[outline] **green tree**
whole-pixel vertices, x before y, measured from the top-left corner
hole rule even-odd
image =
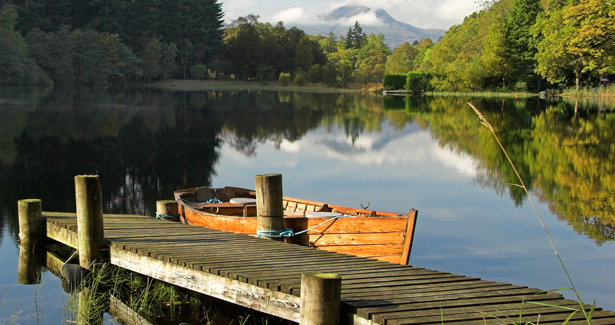
[[[36,64],[35,60],[28,57],[28,48],[26,42],[20,32],[14,30],[18,19],[17,9],[14,5],[8,4],[4,4],[0,9],[0,84],[11,85],[52,84],[52,80],[48,78],[40,67]]]
[[[117,75],[120,80],[132,79],[135,80],[139,79],[143,76],[143,72],[140,67],[142,62],[131,49],[126,44],[120,43],[118,47],[118,59],[119,61],[116,67],[117,69]]]
[[[527,82],[534,75],[533,71],[536,64],[535,57],[537,51],[536,44],[532,29],[536,22],[536,19],[543,11],[540,0],[514,0],[509,11],[506,21],[507,32],[506,39],[507,54],[513,69],[511,73],[515,79]],[[539,89],[539,78],[536,84]]]
[[[540,32],[540,40],[536,57],[538,65],[536,71],[553,83],[562,81],[568,72],[572,72],[575,77],[575,85],[579,90],[581,78],[584,73],[595,72],[600,73],[613,72],[615,68],[612,63],[615,55],[615,12],[606,1],[596,0],[582,0],[569,3],[562,7],[554,6],[538,19],[537,28]]]
[[[284,86],[288,86],[286,85],[290,84],[291,79],[291,75],[288,73],[280,73],[278,80],[279,85]]]
[[[72,33],[71,38],[74,48],[73,65],[75,80],[76,84],[91,85],[102,85],[107,84],[109,77],[114,72],[114,67],[108,58],[106,48],[98,34],[92,30],[81,31],[77,30]]]
[[[241,17],[232,23],[238,27],[227,28],[225,32],[225,39],[227,46],[226,57],[233,66],[233,73],[245,80],[253,79],[256,74],[257,65],[262,61],[262,44],[260,36],[256,27],[258,15],[250,15],[245,17]]]
[[[301,39],[299,44],[296,49],[295,60],[297,66],[305,71],[309,71],[312,65],[313,60],[312,51],[312,47],[311,42],[307,36],[306,36]]]
[[[337,51],[337,38],[333,31],[330,31],[327,35],[327,37],[325,38],[320,39],[320,45],[323,51],[327,54],[332,53]]]
[[[207,79],[208,72],[207,71],[207,67],[204,65],[195,65],[190,68],[190,74],[193,78],[201,80]]]
[[[275,80],[275,70],[273,67],[266,64],[260,64],[257,69],[256,79],[260,82],[261,85],[268,85],[269,81],[271,81]]]
[[[176,64],[177,48],[176,43],[166,43],[162,45],[161,54],[161,61],[160,65],[163,79],[167,79],[172,76],[174,72],[179,68]]]
[[[160,41],[155,38],[149,40],[143,52],[142,61],[142,66],[143,76],[146,81],[149,81],[160,76],[162,72],[160,64],[162,57],[162,45]]]
[[[506,87],[506,82],[514,68],[509,58],[509,54],[506,40],[507,30],[505,24],[498,16],[495,22],[490,27],[483,46],[484,46],[483,52],[481,58],[483,66],[485,70],[485,77],[493,77],[501,80],[503,89]]]
[[[411,46],[408,42],[404,42],[403,44],[398,47],[394,49],[393,53],[387,57],[386,64],[386,73],[406,73],[414,69],[414,61],[418,54],[419,54],[419,50],[417,46]]]
[[[37,28],[34,29],[28,34],[26,39],[33,57],[37,63],[54,82],[60,84],[70,84],[74,82],[73,58],[74,54],[74,47],[71,37],[72,33],[67,26],[55,33],[46,33]]]

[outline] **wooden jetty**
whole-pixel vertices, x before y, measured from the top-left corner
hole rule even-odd
[[[335,273],[342,277],[341,298],[341,324],[435,324],[457,322],[467,324],[484,324],[484,318],[493,323],[496,316],[505,323],[517,321],[523,305],[523,322],[529,321],[536,322],[540,314],[540,323],[563,323],[572,312],[568,309],[535,305],[531,301],[571,308],[579,308],[579,304],[556,293],[544,293],[540,290],[409,266],[404,266],[341,254],[315,250],[307,247],[257,239],[252,237],[179,224],[136,215],[104,215],[104,228],[111,264],[195,291],[296,322],[300,320],[301,273]],[[43,212],[46,222],[46,233],[48,237],[72,247],[79,247],[76,214]],[[615,324],[615,313],[598,309],[594,314],[592,324]],[[583,320],[582,313],[576,313],[569,324],[580,324]]]
[[[562,324],[569,318],[568,324],[588,324],[582,312],[572,312],[580,307],[578,302],[566,299],[559,294],[521,286],[491,281],[412,266],[407,266],[326,251],[238,234],[224,232],[136,215],[101,214],[104,235],[100,247],[102,252],[88,252],[86,256],[98,256],[94,261],[108,260],[113,265],[242,306],[306,325],[317,324],[338,324],[366,324],[398,325],[407,324],[482,324],[491,323],[506,324],[519,323]],[[79,199],[77,213],[40,212],[40,201],[28,200],[35,206],[24,210],[19,216],[31,220],[23,224],[44,223],[43,236],[75,248],[84,247],[80,240],[83,230]],[[597,308],[593,311],[592,324],[615,324],[615,313]],[[89,201],[86,205],[90,211],[100,211],[96,204]],[[94,194],[95,201],[101,199]],[[584,306],[589,311],[592,306]]]

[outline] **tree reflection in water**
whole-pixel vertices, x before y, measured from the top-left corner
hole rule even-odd
[[[341,127],[352,144],[366,132],[382,132],[384,122],[401,131],[414,124],[429,131],[441,147],[471,156],[478,164],[479,173],[474,182],[508,196],[518,205],[524,204],[525,193],[517,187],[514,173],[490,133],[482,127],[467,102],[471,102],[480,109],[493,126],[529,188],[548,204],[554,214],[599,244],[614,239],[615,159],[614,115],[582,110],[575,114],[573,105],[561,103],[550,103],[539,100],[427,97],[383,97],[375,94],[245,91],[176,92],[79,89],[26,91],[21,88],[6,88],[1,90],[0,114],[1,204],[4,209],[12,210],[16,200],[27,197],[42,198],[45,210],[74,211],[73,176],[80,174],[100,174],[107,212],[153,215],[156,199],[168,199],[176,189],[210,185],[219,156],[220,144],[225,142],[247,157],[255,157],[257,145],[271,140],[278,149],[283,141],[293,143],[318,127]],[[9,218],[11,233],[16,234],[16,222]]]

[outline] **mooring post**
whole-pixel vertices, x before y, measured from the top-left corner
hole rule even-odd
[[[174,217],[178,217],[178,204],[176,201],[172,200],[158,200],[157,202],[156,200],[157,213],[157,217],[160,216],[164,218],[166,216],[176,218]]]
[[[90,270],[93,264],[101,261],[101,249],[104,238],[103,217],[101,188],[98,175],[80,175],[75,177],[75,184],[77,219],[79,250],[79,256],[80,266]]]
[[[284,229],[284,212],[283,201],[282,178],[282,174],[264,174],[255,176],[256,187],[257,225],[257,235],[259,238],[279,240],[283,240],[283,238],[275,236]]]
[[[18,201],[19,237],[20,246],[19,251],[18,276],[18,284],[38,284],[41,280],[41,270],[42,264],[37,257],[44,232],[44,220],[42,216],[42,204],[40,199],[26,199]]]
[[[40,199],[26,199],[18,201],[19,236],[20,245],[24,247],[28,250],[33,250],[37,244],[41,241],[43,225],[42,212],[42,204]]]
[[[300,325],[335,325],[339,324],[341,295],[341,283],[342,279],[338,274],[322,273],[310,273],[308,274],[302,274],[301,281]]]

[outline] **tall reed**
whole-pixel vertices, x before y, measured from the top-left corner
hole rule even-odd
[[[559,288],[550,291],[572,290],[576,296],[580,307],[577,311],[573,309],[571,314],[564,324],[568,322],[573,315],[579,311],[583,313],[587,323],[591,325],[591,321],[595,305],[595,300],[588,312],[585,307],[579,294],[567,269],[544,222],[534,203],[527,187],[514,164],[495,132],[493,127],[476,107],[470,103],[468,103],[478,116],[482,124],[488,128],[497,142],[515,173],[520,184],[511,184],[522,188],[525,192],[546,234],[562,268],[564,271],[570,284],[570,287]],[[565,307],[531,301],[527,303],[560,308],[565,308]]]

